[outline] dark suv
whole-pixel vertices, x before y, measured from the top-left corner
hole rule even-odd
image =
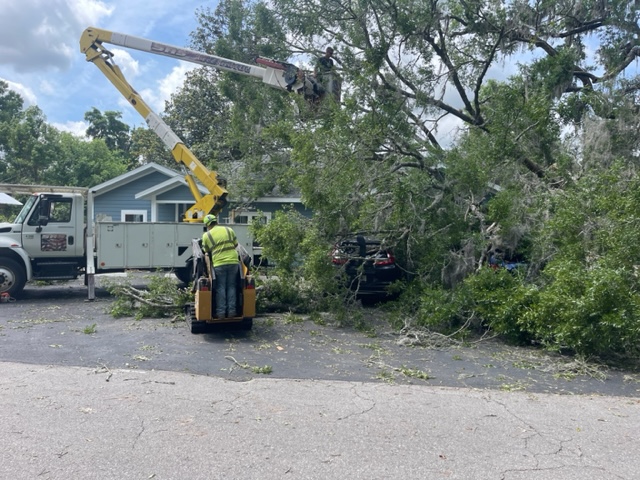
[[[332,264],[342,272],[347,280],[347,286],[359,295],[377,295],[386,296],[390,294],[388,287],[394,282],[403,278],[403,272],[397,263],[391,249],[383,247],[380,240],[369,238],[359,235],[357,237],[344,240],[334,246],[331,256]]]

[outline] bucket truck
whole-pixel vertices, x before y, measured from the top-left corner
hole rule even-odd
[[[310,101],[316,101],[323,92],[312,76],[288,63],[261,58],[253,65],[116,32],[90,27],[81,36],[80,47],[86,58],[96,66],[138,112],[169,149],[177,163],[187,172],[186,180],[194,199],[194,205],[186,211],[183,223],[133,223],[106,221],[93,222],[93,195],[91,190],[71,187],[34,186],[1,184],[0,191],[29,195],[22,210],[12,222],[0,224],[0,293],[17,296],[28,281],[73,279],[84,273],[90,300],[95,298],[94,274],[135,269],[143,270],[172,269],[183,279],[194,279],[196,300],[187,313],[193,333],[201,331],[216,323],[234,323],[250,328],[255,311],[255,287],[246,263],[239,261],[237,310],[230,319],[218,319],[213,316],[215,299],[211,292],[215,287],[215,278],[210,260],[194,237],[200,237],[203,231],[202,218],[209,213],[218,214],[227,202],[227,190],[223,181],[199,161],[162,119],[145,102],[129,83],[113,60],[113,54],[103,46],[109,44],[191,62],[225,71],[251,76],[274,88],[302,95]],[[210,192],[202,196],[196,182],[200,182]],[[247,231],[240,234],[234,226],[239,238],[248,236]]]
[[[284,91],[303,95],[306,100],[316,103],[328,92],[313,76],[289,63],[263,58],[256,58],[256,66],[221,57],[134,36],[93,27],[88,27],[83,33],[80,40],[80,48],[87,61],[92,62],[120,92],[145,120],[150,129],[156,133],[170,151],[177,163],[187,171],[186,180],[195,201],[194,205],[185,212],[184,222],[200,222],[206,214],[218,214],[227,202],[227,191],[223,181],[215,173],[204,166],[161,118],[144,101],[133,87],[128,83],[119,67],[113,62],[113,55],[103,44],[109,44],[153,54],[161,55],[255,78],[270,86]],[[215,288],[215,274],[208,256],[195,239],[192,246],[193,272],[195,303],[188,307],[187,318],[194,333],[201,331],[216,323],[239,322],[250,329],[255,311],[255,285],[246,262],[239,261],[238,278],[238,310],[231,319],[220,319],[213,317],[215,297],[212,293]],[[195,181],[205,186],[209,193],[202,196]]]
[[[185,178],[195,201],[194,205],[185,212],[184,221],[190,223],[199,223],[206,214],[218,215],[227,202],[227,191],[224,182],[197,159],[159,115],[154,112],[125,78],[121,70],[113,61],[113,55],[103,44],[109,44],[173,58],[257,78],[268,85],[285,91],[301,94],[310,99],[318,96],[318,84],[303,71],[290,64],[267,59],[258,59],[259,65],[250,65],[228,59],[133,36],[97,28],[89,27],[83,33],[80,40],[80,48],[86,59],[97,67],[145,120],[150,129],[156,133],[170,151],[178,164],[187,171]],[[255,314],[255,283],[249,271],[249,264],[239,259],[237,282],[237,311],[230,314],[232,318],[216,318],[213,314],[215,310],[215,270],[207,253],[202,251],[200,243],[196,238],[192,244],[194,304],[187,306],[187,317],[193,333],[201,332],[216,324],[238,323],[245,328],[251,328],[252,319]],[[209,193],[204,195],[200,193],[196,181],[205,186]]]

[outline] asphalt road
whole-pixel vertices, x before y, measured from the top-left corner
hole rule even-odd
[[[586,480],[632,480],[638,478],[637,432],[640,428],[640,400],[621,397],[558,395],[362,382],[295,380],[261,377],[247,382],[234,382],[215,377],[171,372],[120,369],[102,373],[78,367],[28,365],[3,362],[0,380],[0,438],[0,479],[113,480],[305,479]]]
[[[23,298],[13,303],[0,304],[0,361],[46,365],[77,366],[98,369],[135,369],[183,372],[243,381],[259,377],[432,385],[544,393],[613,395],[640,397],[640,373],[610,369],[530,348],[511,347],[494,340],[475,341],[466,345],[450,344],[437,347],[411,346],[410,338],[400,336],[385,324],[383,312],[376,309],[364,309],[364,316],[373,331],[337,327],[329,315],[316,324],[306,317],[287,314],[261,315],[254,320],[254,328],[249,332],[223,332],[193,335],[183,320],[114,318],[108,312],[112,299],[104,289],[97,288],[97,301],[86,302],[86,291],[80,282],[27,288]]]
[[[390,331],[376,310],[365,311],[376,331],[364,331],[338,327],[288,315],[267,315],[257,318],[252,332],[192,335],[184,323],[158,320],[113,319],[107,312],[112,299],[100,288],[96,302],[84,301],[86,293],[80,285],[29,288],[23,299],[0,307],[0,479],[254,479],[339,479],[584,480],[635,479],[640,468],[637,445],[640,418],[639,377],[633,372],[613,371],[532,350],[511,348],[492,341],[432,348],[402,345],[404,339]]]

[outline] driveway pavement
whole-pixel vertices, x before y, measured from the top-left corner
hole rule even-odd
[[[0,361],[95,368],[161,370],[192,373],[242,381],[259,377],[411,384],[565,394],[595,394],[640,397],[640,376],[637,372],[610,369],[530,348],[513,348],[494,340],[472,341],[465,345],[441,343],[437,348],[413,346],[415,338],[401,337],[385,324],[383,312],[373,309],[364,309],[365,323],[374,327],[372,331],[335,327],[330,316],[316,323],[306,317],[287,314],[264,315],[255,319],[251,332],[226,332],[192,335],[182,320],[113,318],[108,312],[112,299],[104,289],[97,288],[97,301],[87,302],[85,287],[77,283],[26,289],[24,298],[14,303],[0,304]]]

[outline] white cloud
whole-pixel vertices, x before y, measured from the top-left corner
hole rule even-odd
[[[180,62],[180,65],[173,67],[168,75],[154,82],[154,84],[142,89],[137,89],[140,96],[151,109],[157,113],[164,112],[165,102],[171,99],[171,95],[177,92],[183,85],[186,73],[198,66],[185,63]],[[121,107],[127,105],[127,108],[133,108],[125,101],[123,96],[123,102],[120,102]]]
[[[59,123],[52,123],[53,126],[59,130],[68,132],[72,134],[77,137],[86,138],[85,132],[88,127],[88,123],[81,121],[69,121],[63,124]]]
[[[142,99],[154,112],[159,113],[164,111],[166,101],[170,100],[172,94],[179,90],[184,83],[186,73],[199,66],[182,62],[172,68],[170,72],[162,78],[156,80],[154,76],[154,66],[158,67],[153,61],[142,65],[134,59],[125,51],[119,51],[116,56],[117,64],[123,72],[124,77],[138,93]],[[134,108],[123,95],[119,94],[105,77],[99,76],[97,80],[100,89],[104,90],[106,97],[115,96],[115,103],[108,105],[96,105],[101,111],[117,110],[123,112],[123,121],[131,126],[144,125],[144,119],[136,112]]]
[[[140,66],[138,61],[134,59],[128,51],[116,48],[110,50],[114,55],[113,62],[118,65],[126,79],[129,80],[134,78],[138,76],[140,72]]]
[[[447,148],[451,147],[456,141],[460,133],[466,126],[462,120],[452,115],[447,115],[438,122],[438,127],[434,133],[441,147]]]
[[[115,9],[113,5],[109,6],[105,2],[93,0],[67,0],[67,2],[74,13],[78,21],[83,28],[97,24],[102,18],[111,16]]]
[[[151,3],[127,0],[0,0],[0,78],[8,82],[9,88],[21,95],[27,105],[36,105],[42,109],[48,120],[59,129],[77,134],[86,128],[82,121],[84,113],[95,107],[102,111],[115,110],[123,112],[123,121],[130,125],[144,125],[144,121],[96,67],[87,63],[78,46],[83,30],[91,26],[157,40],[180,46],[188,45],[189,35],[196,25],[195,10],[208,2],[201,0],[155,0]],[[114,60],[133,87],[140,92],[147,89],[142,98],[159,113],[164,109],[164,103],[184,81],[184,74],[192,66],[184,67],[177,61],[104,44],[115,54]]]
[[[33,91],[28,87],[19,83],[11,81],[7,79],[0,78],[8,84],[9,89],[21,95],[21,96],[27,105],[37,105],[37,98]]]
[[[57,86],[53,83],[47,79],[43,79],[40,83],[39,87],[41,92],[48,95],[55,94],[57,90]]]
[[[162,108],[164,111],[164,101],[170,99],[171,95],[181,88],[184,83],[185,77],[188,72],[198,67],[197,65],[189,64],[180,61],[180,64],[172,69],[171,73],[164,78],[159,83],[159,92],[162,99]]]
[[[0,65],[8,65],[17,73],[33,72],[53,69],[63,71],[71,67],[75,53],[78,49],[77,42],[87,20],[98,20],[102,17],[111,13],[113,9],[106,7],[104,3],[86,0],[5,0],[0,3]]]

